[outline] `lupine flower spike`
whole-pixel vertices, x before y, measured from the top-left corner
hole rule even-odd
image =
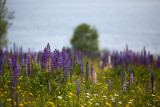
[[[152,89],[152,94],[155,90],[155,79],[153,69],[151,72],[151,77]]]
[[[94,84],[97,83],[97,75],[95,69],[93,72],[93,82]]]

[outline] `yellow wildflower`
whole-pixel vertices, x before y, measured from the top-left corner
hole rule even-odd
[[[23,78],[23,76],[21,76],[20,75],[19,80],[22,80]]]
[[[53,106],[51,107],[55,107],[54,103],[52,102],[47,102],[47,104]]]
[[[134,100],[135,99],[130,99],[129,102],[133,102]]]
[[[3,92],[6,94],[7,94],[7,92]]]
[[[19,104],[20,107],[21,107],[25,106],[23,104]]]
[[[108,89],[108,87],[104,87],[104,89]]]
[[[68,85],[71,85],[71,83],[68,83]]]
[[[92,102],[90,101],[86,102],[89,104]]]
[[[110,97],[113,97],[113,95],[110,95]]]
[[[32,96],[34,95],[32,93],[28,93]]]
[[[40,86],[41,87],[43,87],[42,83]]]
[[[109,106],[110,107],[111,107],[111,103],[110,105],[107,101],[105,104]]]
[[[7,99],[7,101],[11,101],[11,99]]]
[[[104,79],[107,77],[102,77]]]
[[[17,86],[18,90],[20,87],[21,86]]]
[[[126,107],[130,107],[129,103],[128,105],[127,103]]]

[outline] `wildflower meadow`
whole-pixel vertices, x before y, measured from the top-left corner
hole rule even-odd
[[[143,107],[159,107],[160,105],[160,57],[155,56],[148,52],[144,49],[142,49],[141,53],[135,52],[127,48],[123,51],[119,52],[117,51],[100,53],[93,53],[87,54],[73,50],[68,50],[64,47],[60,50],[52,49],[48,43],[46,47],[40,52],[35,53],[28,50],[28,52],[23,52],[22,48],[23,47],[19,48],[14,45],[14,48],[9,51],[0,49],[0,107],[9,107],[13,106],[24,107],[87,107]]]

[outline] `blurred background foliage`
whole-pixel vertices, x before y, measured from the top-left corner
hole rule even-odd
[[[78,25],[74,31],[73,36],[71,40],[72,48],[75,50],[81,51],[87,53],[93,52],[97,52],[99,48],[98,41],[98,33],[96,28],[94,27],[89,26],[91,25],[85,24],[81,24],[79,25]]]
[[[7,42],[8,43],[7,37],[6,33],[7,35],[7,30],[8,28],[11,24],[10,20],[14,18],[13,16],[14,12],[12,10],[12,12],[8,10],[8,8],[6,6],[6,0],[0,0],[0,48],[4,48],[2,47],[6,46]]]

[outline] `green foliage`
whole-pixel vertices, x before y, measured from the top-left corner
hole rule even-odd
[[[7,43],[7,39],[6,36],[7,30],[9,26],[11,23],[9,22],[12,18],[13,20],[13,13],[15,12],[9,12],[7,7],[5,6],[6,4],[6,0],[0,0],[0,48],[4,47]]]
[[[25,71],[27,69],[23,69],[20,66],[20,71],[18,84],[15,88],[18,94],[19,102],[19,106],[27,106],[25,107],[31,106],[35,107],[39,106],[46,107],[61,107],[65,106],[70,107],[79,107],[83,106],[96,107],[102,106],[103,107],[124,107],[129,106],[138,107],[143,106],[147,107],[153,106],[160,107],[160,92],[159,94],[160,86],[160,68],[152,67],[148,69],[144,66],[138,66],[130,65],[132,68],[134,76],[134,83],[130,86],[128,85],[129,81],[129,68],[123,68],[126,73],[127,91],[125,95],[123,92],[123,85],[121,75],[121,66],[119,66],[115,69],[111,68],[106,68],[102,71],[98,66],[98,60],[95,60],[94,67],[96,71],[97,75],[97,83],[93,85],[91,74],[87,83],[85,80],[85,66],[84,69],[84,77],[80,78],[80,67],[77,63],[75,66],[72,77],[72,82],[68,77],[68,80],[59,82],[58,81],[59,78],[64,79],[63,72],[62,68],[61,70],[54,71],[54,75],[47,70],[43,70],[37,63],[31,61],[32,70],[30,75],[28,76]],[[11,77],[9,69],[8,63],[5,63],[5,74],[1,76],[0,97],[1,104],[5,107],[11,107],[11,96],[10,89]],[[151,85],[151,69],[153,69],[155,74],[155,78],[156,86],[154,94],[152,94]],[[80,79],[81,86],[80,95],[78,100],[77,93],[77,79]],[[149,91],[150,92],[146,93],[146,85],[148,79],[150,86]],[[111,92],[108,87],[109,87],[108,80],[111,80]],[[92,60],[86,57],[84,61],[92,62],[90,61]],[[138,85],[135,84],[138,79]],[[49,91],[48,86],[51,86]]]
[[[87,53],[98,51],[98,35],[97,30],[93,27],[91,27],[87,24],[82,24],[78,26],[77,27],[74,31],[73,36],[71,40],[71,42],[73,49]]]

